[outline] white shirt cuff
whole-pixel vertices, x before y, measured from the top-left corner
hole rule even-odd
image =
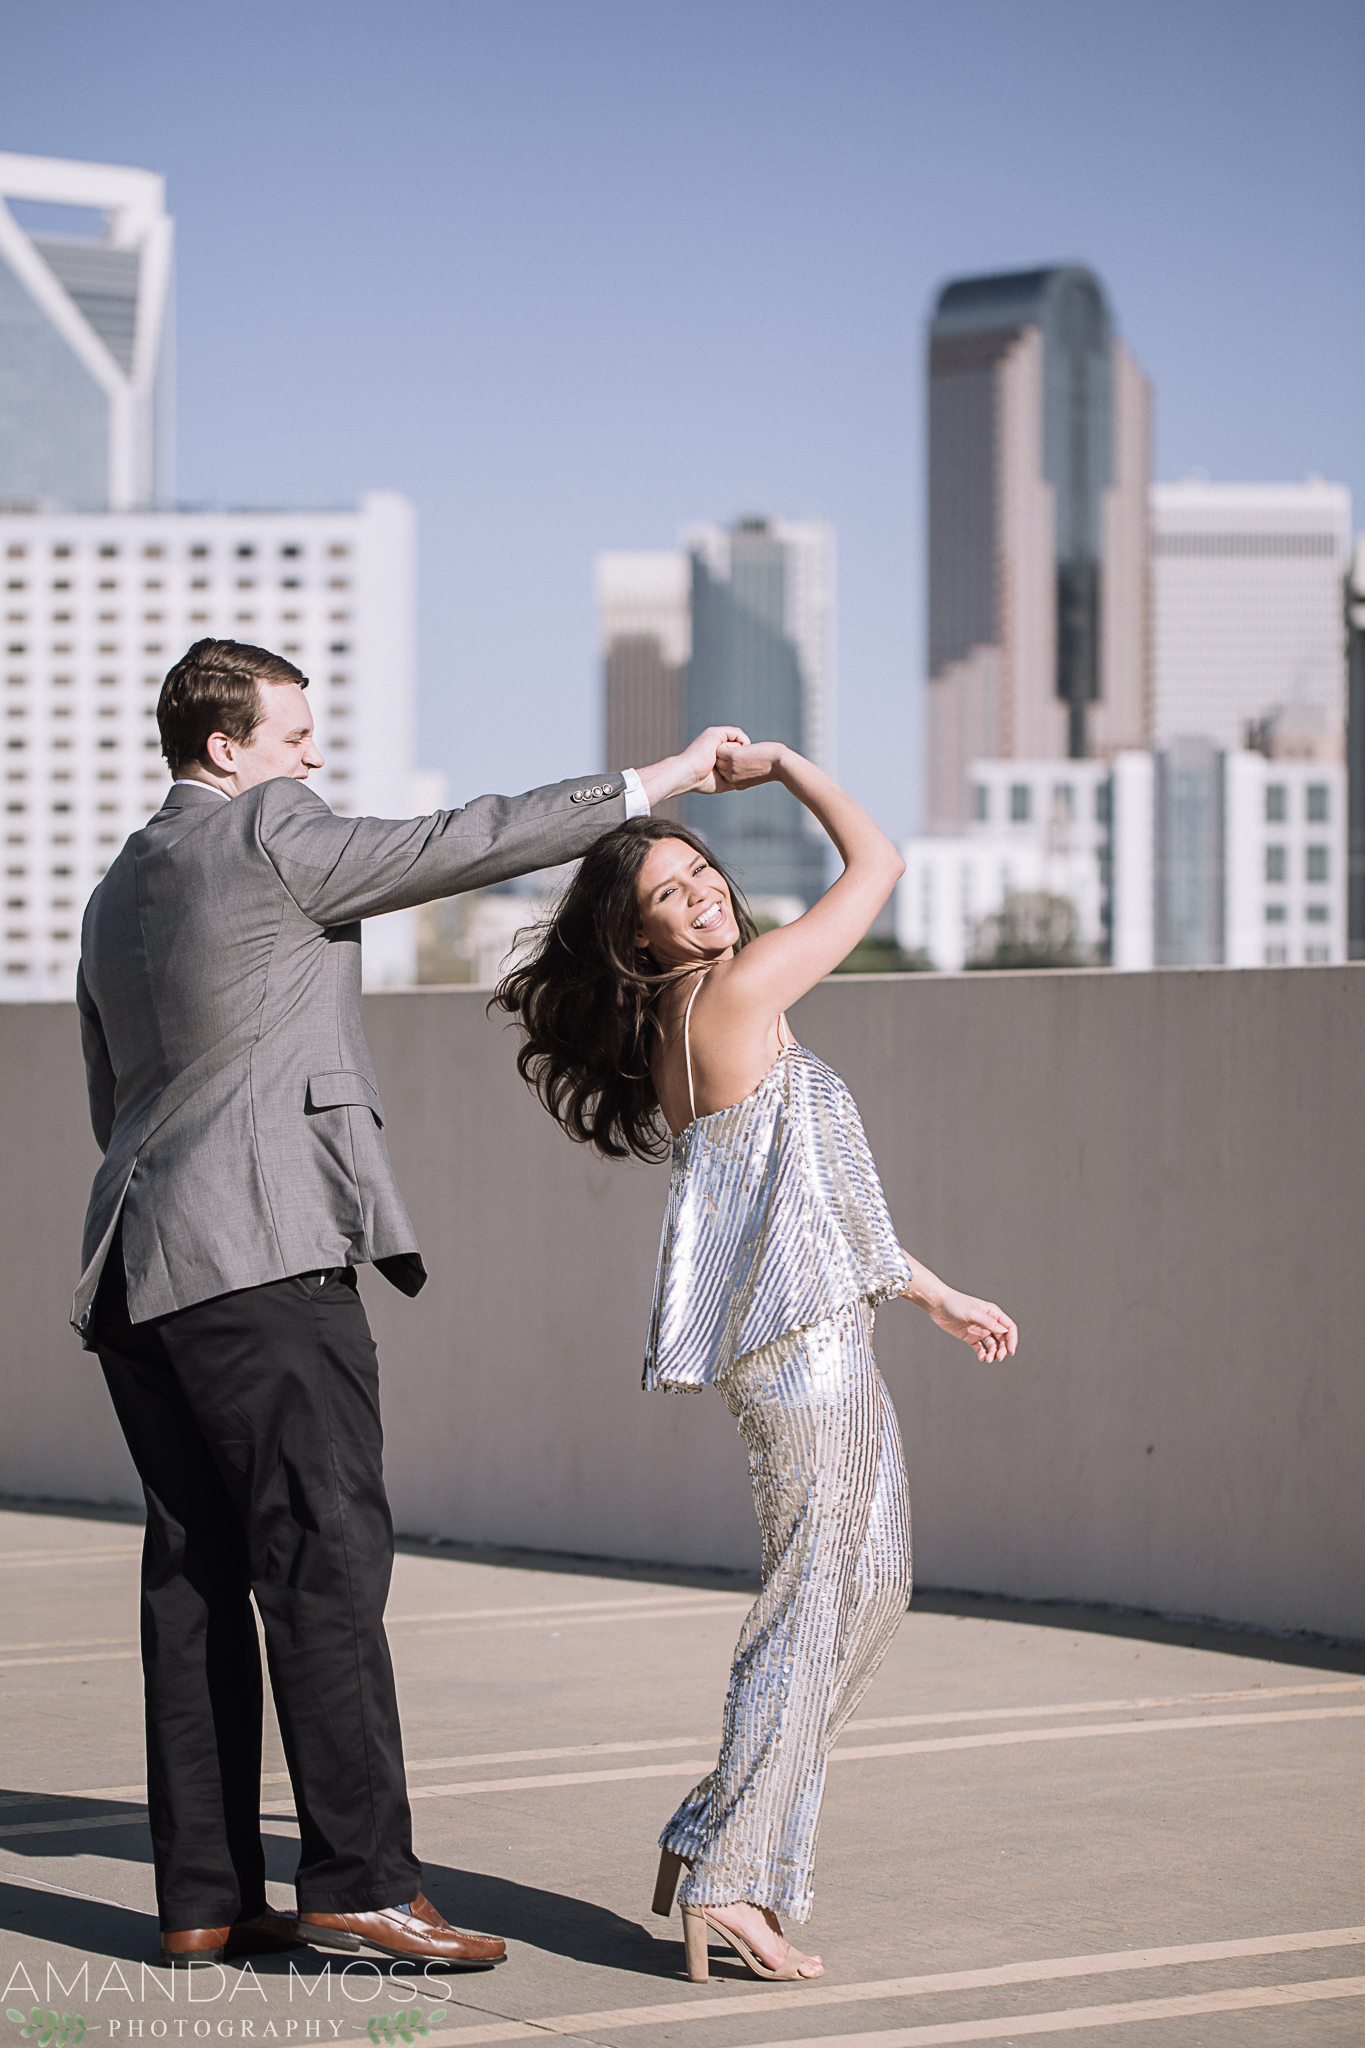
[[[631,768],[622,770],[624,785],[625,815],[628,819],[651,816],[651,805],[638,772]]]

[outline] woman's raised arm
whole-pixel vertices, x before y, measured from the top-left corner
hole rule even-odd
[[[739,1002],[746,1011],[757,1007],[775,1017],[833,970],[867,932],[905,868],[897,848],[858,803],[810,761],[778,742],[718,748],[715,779],[720,787],[742,789],[776,781],[789,789],[826,829],[844,863],[843,873],[811,909],[791,924],[761,935],[713,975],[708,1007]]]

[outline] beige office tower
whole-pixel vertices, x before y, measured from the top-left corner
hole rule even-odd
[[[975,759],[1108,758],[1120,749],[1146,746],[1151,732],[1147,523],[1151,419],[1150,387],[1114,331],[1103,288],[1090,270],[1072,266],[954,281],[939,296],[929,336],[929,830],[956,830],[969,818],[968,763]]]
[[[1157,741],[1197,733],[1224,749],[1252,748],[1272,758],[1343,759],[1347,693],[1343,584],[1351,561],[1352,511],[1348,488],[1312,477],[1299,484],[1190,481],[1155,485],[1151,493],[1154,611],[1154,722]]]
[[[691,577],[689,557],[678,551],[631,551],[599,554],[594,568],[600,642],[604,669],[606,768],[635,767],[663,759],[677,751],[684,741],[686,681],[691,635]],[[659,807],[666,815],[681,816],[681,805]]]

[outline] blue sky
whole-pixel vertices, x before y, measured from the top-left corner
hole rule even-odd
[[[1365,525],[1364,10],[1353,0],[1149,0],[1139,9],[1108,0],[456,0],[195,0],[3,0],[0,148],[136,164],[164,172],[179,227],[180,496],[193,503],[339,503],[379,485],[408,491],[421,513],[421,753],[460,798],[597,767],[601,725],[590,564],[599,548],[670,545],[682,521],[764,509],[832,518],[840,536],[841,773],[893,832],[917,822],[923,773],[923,326],[935,288],[950,274],[1068,259],[1093,264],[1157,393],[1157,475],[1345,480]]]

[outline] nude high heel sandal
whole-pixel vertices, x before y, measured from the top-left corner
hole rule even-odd
[[[677,1886],[682,1869],[691,1867],[690,1860],[665,1847],[661,1851],[651,1911],[662,1917],[670,1917]]]
[[[816,1981],[802,1977],[797,1963],[790,1954],[779,1967],[773,1968],[764,1964],[741,1935],[715,1921],[703,1908],[684,1904],[682,1910],[686,1968],[689,1982],[704,1983],[709,1981],[708,1931],[714,1934],[737,1954],[754,1977],[772,1981]]]

